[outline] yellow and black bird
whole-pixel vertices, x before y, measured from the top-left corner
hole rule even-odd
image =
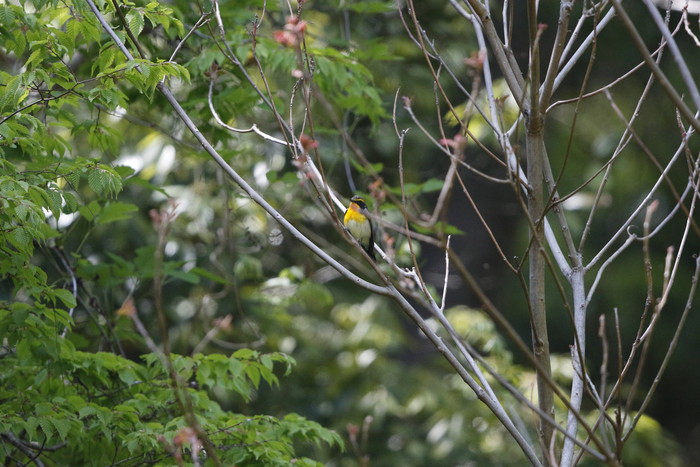
[[[344,224],[353,237],[357,240],[373,261],[376,261],[374,250],[374,236],[373,227],[369,217],[369,213],[364,198],[356,195],[350,199],[350,203],[344,215]]]

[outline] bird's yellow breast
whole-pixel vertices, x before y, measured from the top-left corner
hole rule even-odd
[[[371,234],[371,225],[366,215],[362,213],[360,208],[355,203],[351,203],[344,216],[344,224],[350,232],[362,245],[366,247],[370,240]]]
[[[367,222],[366,216],[360,212],[360,208],[355,203],[351,203],[345,213],[344,220],[344,224],[347,225],[351,221],[362,223]]]

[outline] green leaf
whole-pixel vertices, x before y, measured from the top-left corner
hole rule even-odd
[[[123,179],[125,179],[131,176],[135,173],[134,169],[128,166],[117,166],[112,169]]]
[[[188,271],[184,271],[179,268],[174,268],[166,271],[167,275],[187,282],[191,284],[199,284],[199,276],[195,274]]]
[[[25,63],[25,67],[28,69],[32,69],[31,65],[35,62],[40,63],[45,57],[47,52],[45,48],[40,46],[33,51],[28,58]]]
[[[136,176],[127,178],[124,182],[126,184],[132,184],[140,186],[149,190],[157,192],[162,194],[167,198],[171,197],[170,196],[165,189],[161,187],[149,182],[145,180],[139,176]]]
[[[140,445],[140,443],[139,438],[135,437],[131,437],[126,443],[126,447],[130,454],[132,455],[139,449]]]
[[[143,67],[149,69],[150,71],[149,75],[145,77],[145,82],[149,89],[152,90],[156,87],[165,76],[165,72],[163,68],[159,66],[155,66],[151,67]]]
[[[131,385],[139,379],[137,375],[132,368],[124,368],[119,370],[118,374],[120,380],[129,385]]]
[[[228,280],[221,276],[199,267],[194,267],[188,271],[203,278],[208,279],[221,284],[229,284]]]
[[[390,12],[395,10],[394,2],[366,1],[349,4],[347,8],[357,13],[369,14],[373,14]]]
[[[42,385],[46,380],[48,376],[48,372],[46,368],[44,368],[37,373],[34,378],[34,384],[37,385]]]
[[[51,212],[56,219],[60,218],[63,197],[61,195],[57,190],[49,189],[45,191],[48,201],[48,207]]]
[[[441,221],[435,224],[435,228],[441,231],[446,234],[453,235],[463,235],[466,233],[453,225],[445,223]]]
[[[0,88],[0,108],[15,108],[23,99],[27,92],[23,84],[22,76],[20,75],[12,78],[7,82],[4,88]]]
[[[88,185],[98,194],[102,194],[106,193],[115,196],[122,190],[122,186],[121,177],[111,168],[105,165],[101,164],[99,166],[93,168],[88,171]],[[107,132],[111,130],[105,129]]]
[[[92,17],[87,17],[89,18],[79,22],[83,36],[87,39],[98,44],[101,40],[101,36],[102,30],[94,21]]]
[[[249,348],[243,348],[238,350],[233,353],[232,357],[241,360],[249,360],[253,359],[258,358],[259,352]]]
[[[27,44],[26,38],[24,34],[21,30],[13,30],[12,33],[12,40],[8,41],[8,48],[14,52],[17,57],[23,55],[25,50],[26,50]]]
[[[17,226],[8,233],[7,238],[13,246],[19,250],[29,254],[33,251],[32,240],[31,236],[25,228],[20,226]]]
[[[66,191],[62,193],[63,200],[65,201],[65,205],[63,207],[63,212],[67,214],[73,213],[77,211],[79,207],[79,203],[77,199],[74,194]]]
[[[36,432],[39,424],[39,419],[33,416],[29,416],[24,424],[24,429],[26,430],[28,438],[32,439],[36,438],[37,434]]]
[[[251,400],[252,389],[251,386],[245,378],[239,377],[233,377],[230,381],[231,385],[231,389],[238,393],[247,402]]]
[[[246,375],[252,384],[253,388],[257,389],[259,386],[261,378],[261,373],[258,367],[253,364],[248,364],[245,369]]]
[[[69,308],[73,308],[77,305],[75,296],[69,291],[65,289],[54,289],[53,294],[63,302],[65,306]]]
[[[133,218],[132,214],[138,210],[138,207],[133,204],[120,202],[108,202],[102,209],[97,220],[99,224],[106,224],[108,223]]]
[[[145,23],[143,14],[140,10],[132,9],[126,14],[126,18],[128,26],[131,31],[136,38],[141,34]]]
[[[78,410],[78,415],[80,419],[89,417],[98,413],[98,411],[95,407],[90,405],[87,405]]]
[[[3,4],[0,8],[0,23],[6,26],[10,26],[15,20],[15,15],[11,7]]]
[[[146,88],[144,82],[144,77],[150,72],[142,70],[148,70],[148,67],[141,66],[142,71],[131,69],[127,70],[124,75],[127,80],[142,93],[146,93]]]
[[[422,233],[431,234],[435,232],[442,232],[446,234],[453,235],[464,235],[465,232],[454,226],[441,221],[436,223],[433,227],[429,227],[427,228],[416,224],[412,226],[416,231]]]
[[[17,221],[22,222],[26,222],[29,220],[31,212],[30,207],[26,204],[23,203],[16,206],[14,212],[14,216]]]
[[[81,178],[81,172],[77,170],[74,171],[69,173],[65,175],[65,178],[70,187],[74,189],[74,190],[78,190],[82,176]]]
[[[65,28],[67,35],[70,39],[72,43],[71,46],[73,48],[77,37],[81,30],[80,23],[82,21],[76,18],[73,18],[66,23]]]
[[[272,370],[274,364],[271,355],[267,354],[261,356],[261,362],[265,368]]]
[[[70,430],[70,425],[71,425],[70,421],[62,418],[53,417],[50,419],[56,431],[59,435],[61,441],[65,441],[67,437]]]
[[[432,178],[423,183],[422,189],[421,191],[425,193],[429,192],[433,192],[441,190],[444,184],[444,181],[436,178]]]
[[[98,168],[94,168],[88,172],[88,183],[91,189],[100,195],[103,192],[106,184],[105,178],[102,171]]]
[[[41,428],[47,439],[52,439],[55,429],[54,425],[52,422],[53,418],[40,417],[38,419],[38,423]]]
[[[99,214],[102,208],[97,200],[94,200],[87,205],[81,206],[78,211],[87,221],[92,222]]]

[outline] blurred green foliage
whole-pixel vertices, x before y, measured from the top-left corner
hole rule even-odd
[[[212,86],[214,106],[224,122],[241,129],[255,124],[278,136],[277,120],[227,56],[213,18],[189,37],[172,62],[169,55],[212,3],[122,1],[125,18],[145,51],[145,57],[128,61],[106,35],[84,1],[41,1],[0,4],[0,155],[0,335],[3,339],[0,360],[0,460],[6,464],[28,462],[35,453],[48,465],[171,465],[182,454],[191,463],[193,448],[181,440],[190,424],[177,401],[185,399],[226,465],[317,465],[312,458],[326,465],[515,465],[523,462],[522,452],[476,397],[387,299],[364,294],[312,255],[228,181],[196,145],[155,88],[164,79],[222,156],[281,212],[332,255],[356,266],[359,262],[286,152],[249,133],[231,133],[214,124],[206,97]],[[349,196],[343,163],[348,156],[337,123],[350,130],[385,179],[387,193],[400,194],[391,108],[396,89],[411,97],[418,114],[433,115],[434,91],[421,54],[404,32],[391,1],[308,2],[305,8],[307,57],[273,39],[290,13],[284,7],[260,0],[220,2],[227,43],[259,86],[270,85],[269,100],[320,143],[318,158],[330,180]],[[491,321],[462,301],[445,311],[457,330],[500,372],[529,397],[534,393],[534,374],[520,365]],[[467,25],[440,1],[422,2],[420,15],[448,48],[444,56],[466,73],[462,61],[477,49]],[[625,465],[678,465],[677,446],[652,418],[643,417],[624,454]],[[428,205],[446,165],[416,132],[408,132],[412,159],[406,175],[408,193]],[[606,111],[593,108],[597,121],[581,119],[573,143],[569,163],[584,175],[594,170],[590,163],[617,140],[599,128],[613,118]],[[177,388],[131,317],[135,312],[155,341],[161,345],[156,298],[161,293],[173,363],[183,385]],[[617,272],[614,287],[600,291],[601,313],[622,296],[631,297],[620,308],[638,310],[645,296],[638,277]],[[613,218],[637,196],[630,176],[611,179],[613,198],[605,217]],[[522,315],[522,334],[527,334],[526,312],[519,308],[517,287],[499,277],[488,291],[498,293],[499,304]],[[312,63],[314,85],[320,96],[305,112],[294,71],[307,61]],[[571,110],[560,110],[552,120],[551,144],[566,147]],[[129,42],[111,2],[98,2],[122,41]],[[508,240],[510,254],[520,254],[524,237],[505,228],[496,232]],[[436,229],[470,239],[466,226],[444,221]],[[467,152],[484,171],[495,170],[475,147]],[[650,180],[656,173],[633,162],[626,170]],[[553,335],[556,350],[566,353],[570,343]],[[359,190],[367,190],[369,168],[356,180]],[[157,230],[169,213],[174,215],[163,238]],[[380,207],[388,218],[397,215],[389,201]],[[611,225],[596,225],[594,235],[610,233]],[[622,259],[618,271],[641,270]],[[523,424],[535,425],[531,412],[522,411]],[[572,225],[581,230],[585,220],[572,213]],[[504,218],[515,217],[507,204],[498,208]],[[563,179],[563,190],[574,189],[578,180]],[[476,118],[469,127],[478,134],[484,124]],[[405,254],[406,244],[399,235],[396,250]],[[410,124],[405,114],[397,116],[399,126]],[[498,395],[514,406],[519,403],[505,393]],[[628,107],[635,97],[619,96]]]

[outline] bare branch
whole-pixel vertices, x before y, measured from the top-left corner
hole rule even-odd
[[[185,43],[190,36],[198,29],[209,21],[210,13],[202,14],[195,24],[193,26],[177,45],[173,51],[169,59],[170,62],[173,62],[177,54],[181,48]]]
[[[505,47],[498,36],[495,27],[488,10],[488,2],[482,3],[478,0],[463,0],[478,18],[492,51],[508,85],[517,103],[523,102],[525,84],[522,73],[511,49]]]
[[[692,307],[693,300],[697,289],[698,279],[700,276],[700,256],[696,254],[695,260],[696,264],[695,271],[692,277],[691,284],[686,304],[673,337],[669,344],[668,348],[661,365],[645,398],[637,412],[628,430],[625,434],[623,440],[627,440],[632,433],[639,420],[644,414],[659,383],[669,363],[671,358],[677,347],[680,336]]]
[[[694,112],[689,109],[668,79],[665,74],[655,62],[645,45],[643,39],[626,11],[622,6],[619,0],[611,0],[619,17],[626,28],[636,46],[650,70],[653,72],[662,88],[683,116],[696,131],[700,131],[700,122],[694,114],[700,109],[700,95],[696,100],[693,94],[696,111]]]
[[[569,1],[562,1],[560,4],[560,13],[556,36],[550,58],[549,64],[545,78],[542,83],[542,87],[539,105],[540,108],[547,108],[553,92],[555,79],[565,48],[566,42],[566,38],[568,34],[568,28],[573,2]]]
[[[696,84],[696,81],[688,67],[673,36],[668,28],[667,24],[662,17],[657,8],[650,0],[642,0],[648,9],[657,28],[661,33],[668,44],[671,55],[673,56],[684,82],[687,87],[694,104],[696,111],[700,111],[700,92]]]
[[[208,94],[208,102],[210,110],[217,123],[224,128],[235,133],[255,133],[267,141],[287,147],[289,146],[288,142],[274,137],[262,131],[254,123],[250,128],[242,129],[235,128],[223,122],[216,110],[213,103],[213,89],[216,78],[216,73],[214,72],[211,77]]]
[[[449,245],[451,237],[452,236],[448,235],[446,240],[445,249],[445,268],[443,288],[442,296],[439,310],[442,315],[445,309],[446,301],[446,297],[449,279]]]
[[[657,180],[644,198],[630,215],[626,221],[622,224],[617,232],[611,236],[610,240],[600,249],[596,255],[584,268],[589,271],[593,266],[605,256],[607,252],[623,233],[625,233],[633,221],[639,214],[649,203],[661,184],[664,182],[665,178],[683,153],[684,147],[683,142],[669,161]],[[689,131],[686,136],[693,133]]]

